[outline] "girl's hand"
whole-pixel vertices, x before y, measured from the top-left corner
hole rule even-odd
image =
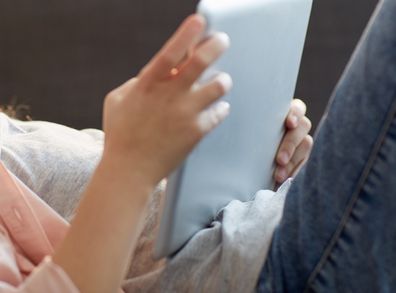
[[[220,74],[213,80],[203,86],[199,86],[195,83],[205,69],[213,63],[229,47],[229,40],[226,34],[218,33],[201,43],[202,37],[205,30],[205,21],[201,16],[193,15],[187,19],[159,52],[139,74],[136,78],[132,79],[110,93],[106,98],[104,108],[104,130],[106,134],[104,156],[118,163],[131,166],[154,184],[170,173],[185,157],[202,138],[225,118],[229,111],[229,105],[225,102],[220,102],[206,110],[231,88],[232,82],[230,76],[224,73]]]
[[[53,257],[54,262],[61,266],[81,292],[116,292],[121,283],[141,230],[146,204],[155,184],[175,168],[200,139],[224,119],[228,112],[228,104],[218,104],[208,109],[213,103],[231,87],[231,80],[228,75],[222,74],[204,86],[194,85],[197,79],[206,68],[218,58],[228,46],[228,37],[223,34],[218,34],[200,43],[205,27],[203,18],[195,15],[188,18],[165,46],[141,72],[138,77],[129,81],[109,94],[106,98],[104,109],[104,117],[105,143],[103,157],[85,191],[72,224],[64,240],[56,250]]]
[[[289,177],[295,176],[307,160],[313,146],[313,140],[309,133],[312,126],[311,121],[305,116],[306,112],[306,107],[305,103],[298,99],[292,101],[290,110],[285,123],[286,132],[278,151],[276,159],[277,166],[274,174],[276,182],[279,184],[283,183]]]

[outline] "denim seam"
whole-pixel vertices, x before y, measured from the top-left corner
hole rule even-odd
[[[390,110],[387,115],[384,125],[379,136],[378,137],[369,157],[368,162],[364,168],[358,184],[357,185],[355,191],[352,196],[341,220],[336,230],[323,254],[318,263],[312,272],[307,282],[304,292],[308,292],[311,286],[322,269],[327,262],[329,257],[338,241],[339,241],[341,235],[344,230],[346,225],[349,220],[353,210],[360,197],[363,188],[369,176],[372,171],[373,166],[378,156],[378,154],[381,149],[389,131],[391,125],[396,115],[396,93],[394,93],[394,99],[391,106]]]

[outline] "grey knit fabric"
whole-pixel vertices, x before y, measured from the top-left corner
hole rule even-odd
[[[259,191],[252,201],[243,203],[238,201],[233,201],[222,210],[211,226],[198,232],[175,257],[169,260],[154,261],[151,256],[159,219],[160,202],[163,198],[164,182],[160,184],[151,197],[145,227],[141,235],[123,287],[126,292],[253,292],[269,248],[273,232],[281,218],[285,196],[290,185],[288,180],[277,193],[269,191]],[[0,112],[0,157],[4,164],[20,179],[63,217],[69,221],[73,215],[82,193],[94,170],[101,156],[104,135],[102,131],[91,129],[79,131],[57,124],[37,121],[25,122],[13,120]]]
[[[14,174],[62,216],[69,220],[77,206],[80,196],[100,158],[103,146],[103,131],[91,129],[80,131],[53,123],[37,121],[25,122],[12,119],[0,112],[0,159]]]

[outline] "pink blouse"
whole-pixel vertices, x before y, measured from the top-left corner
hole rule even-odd
[[[61,268],[51,261],[50,256],[56,246],[64,238],[69,226],[62,218],[16,177],[0,162],[0,293],[5,292],[53,292],[62,293],[79,292],[66,273]]]

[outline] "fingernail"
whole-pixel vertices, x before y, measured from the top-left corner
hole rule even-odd
[[[215,127],[226,118],[230,111],[230,104],[227,102],[223,101],[219,101],[214,105],[200,114],[197,121],[200,128],[205,132],[209,131]]]
[[[220,101],[214,105],[214,110],[220,119],[222,119],[226,117],[229,114],[230,110],[230,105],[228,102],[222,101]]]
[[[221,73],[217,76],[217,80],[221,83],[226,93],[227,92],[231,89],[233,84],[232,79],[230,75],[226,73]]]
[[[215,34],[215,38],[219,41],[222,47],[227,48],[230,46],[230,40],[229,36],[225,33],[224,32],[220,32]]]
[[[280,151],[279,157],[280,163],[284,165],[286,165],[289,161],[289,156],[287,152],[283,151],[281,153]]]

